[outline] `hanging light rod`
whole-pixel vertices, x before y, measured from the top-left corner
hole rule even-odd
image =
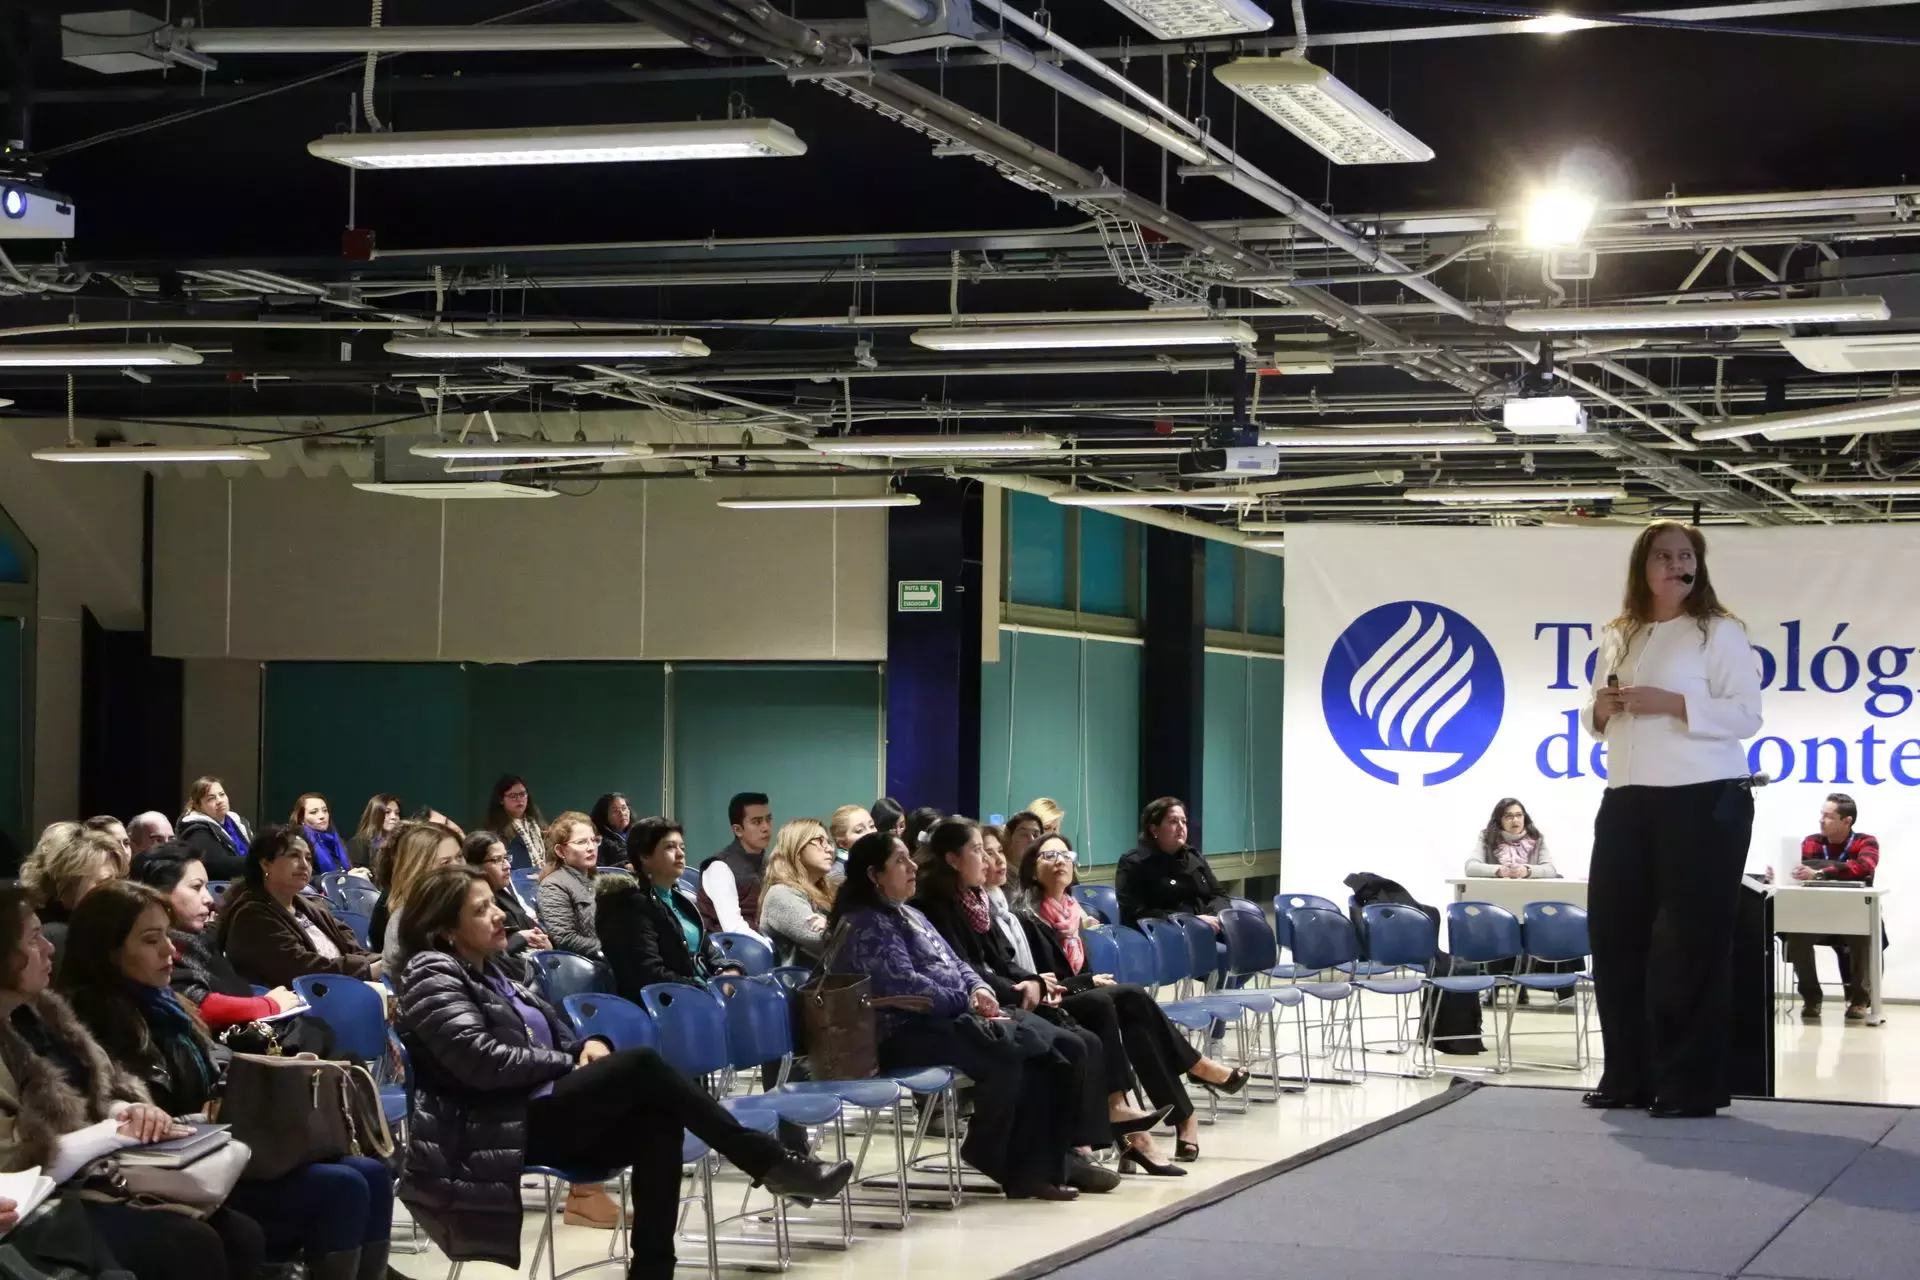
[[[1857,296],[1649,306],[1616,306],[1518,309],[1507,314],[1506,327],[1519,332],[1567,332],[1830,323],[1889,320],[1891,313],[1883,297]]]
[[[584,460],[650,457],[654,451],[650,445],[638,442],[598,441],[551,442],[543,441],[484,441],[460,443],[425,443],[412,445],[408,452],[414,456],[431,459],[468,460],[578,459]]]
[[[388,340],[382,347],[388,354],[417,358],[462,359],[562,359],[593,360],[639,358],[706,357],[711,351],[698,337],[668,334],[664,335],[608,335],[545,337],[499,337],[477,336],[405,337]]]
[[[1695,428],[1691,434],[1694,440],[1705,442],[1761,435],[1773,441],[1920,429],[1920,392],[1877,400],[1855,402],[1830,408],[1757,416],[1711,426]]]
[[[1318,448],[1347,448],[1416,447],[1426,445],[1495,443],[1498,437],[1490,430],[1482,427],[1440,425],[1430,426],[1409,425],[1394,427],[1291,428],[1263,429],[1259,435],[1260,444],[1283,447]]]
[[[806,153],[807,145],[784,124],[768,118],[687,122],[412,132],[376,132],[326,135],[308,145],[311,154],[352,168],[392,169],[596,163],[796,156]]]
[[[15,368],[175,366],[202,364],[202,356],[192,349],[175,344],[64,345],[0,345],[0,367]]]
[[[1402,497],[1411,502],[1447,504],[1514,503],[1543,504],[1591,501],[1622,501],[1628,498],[1627,490],[1618,486],[1573,486],[1543,484],[1539,485],[1489,486],[1463,485],[1439,488],[1407,490]]]
[[[177,446],[123,444],[91,447],[81,446],[52,447],[34,450],[31,456],[38,461],[76,463],[131,463],[135,464],[253,462],[271,460],[272,454],[265,447],[251,445]]]
[[[809,442],[809,447],[819,453],[843,455],[894,456],[926,455],[931,456],[1020,455],[1053,454],[1063,451],[1062,441],[1051,435],[998,435],[935,434],[908,436],[869,436],[817,438]]]
[[[910,334],[912,343],[934,351],[1057,349],[1223,344],[1250,345],[1257,335],[1251,326],[1240,320],[1148,321],[1091,324],[1047,324],[1003,327],[945,327],[921,329]]]
[[[1920,480],[1903,480],[1877,481],[1857,480],[1836,482],[1803,482],[1794,484],[1791,489],[1793,496],[1834,497],[1865,497],[1920,496]]]
[[[1333,162],[1342,165],[1423,162],[1434,158],[1432,149],[1322,67],[1295,51],[1276,57],[1242,57],[1214,68],[1214,77],[1234,93]]]
[[[907,493],[889,493],[882,495],[850,496],[822,495],[818,496],[739,498],[720,499],[715,503],[718,507],[735,510],[863,509],[870,508],[911,507],[920,505],[920,497]]]

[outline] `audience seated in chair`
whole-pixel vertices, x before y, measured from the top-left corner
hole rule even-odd
[[[244,882],[233,886],[221,905],[216,926],[218,944],[242,979],[267,987],[287,986],[301,974],[328,973],[369,980],[381,977],[381,959],[360,946],[349,930],[335,918],[323,898],[303,892],[312,879],[311,859],[303,838],[288,827],[274,826],[262,830],[251,846],[244,864]]]
[[[680,825],[665,817],[649,817],[634,823],[628,842],[634,876],[607,877],[597,885],[596,920],[605,960],[613,971],[617,994],[638,1004],[642,988],[656,983],[677,982],[703,988],[722,967],[713,952],[694,899],[677,883],[685,867],[685,836]]]
[[[92,889],[126,874],[120,845],[105,833],[86,830],[80,823],[60,822],[47,826],[21,866],[20,881],[49,941],[54,945],[56,966],[64,953],[67,922],[80,901]]]
[[[371,797],[367,802],[355,833],[349,840],[347,846],[349,860],[353,869],[366,872],[371,877],[378,852],[385,841],[401,825],[402,805],[400,796],[382,793]]]
[[[537,806],[533,803],[526,781],[517,775],[505,775],[496,780],[491,791],[483,828],[495,832],[507,847],[515,868],[544,869],[549,861],[543,819]]]
[[[835,874],[839,869],[834,847],[825,827],[810,818],[786,822],[776,838],[769,858],[761,898],[761,931],[774,940],[777,964],[810,967],[819,961],[823,950],[826,921],[837,886]]]
[[[599,961],[603,950],[596,926],[595,886],[599,839],[589,816],[569,810],[553,822],[546,835],[551,861],[541,874],[537,905],[541,925],[555,947]]]
[[[243,876],[245,859],[254,835],[245,820],[231,811],[229,798],[220,779],[203,775],[191,785],[177,828],[176,838],[198,852],[213,881],[236,881]]]
[[[444,827],[425,823],[406,823],[391,837],[391,869],[388,889],[375,909],[377,921],[370,921],[369,942],[380,950],[385,975],[397,976],[399,969],[398,924],[411,891],[429,871],[457,865],[463,861],[459,840]]]
[[[309,791],[296,799],[288,824],[300,830],[313,853],[316,875],[349,871],[353,865],[344,840],[333,825],[330,809],[324,796]]]
[[[632,829],[634,820],[630,804],[624,793],[610,792],[599,797],[589,815],[600,840],[597,865],[601,869],[626,869],[629,865],[627,838]]]
[[[496,905],[503,913],[510,944],[501,962],[516,981],[524,983],[528,980],[525,958],[526,953],[551,950],[551,942],[538,924],[534,905],[522,899],[512,880],[511,857],[495,833],[483,830],[467,836],[463,845],[464,861],[484,874],[494,891]]]

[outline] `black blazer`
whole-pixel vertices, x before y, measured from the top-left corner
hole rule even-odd
[[[999,932],[991,927],[983,934],[973,931],[958,900],[944,896],[919,895],[910,904],[922,912],[960,958],[968,963],[993,990],[996,998],[1004,1008],[1021,1008],[1021,998],[1014,985],[1038,976],[1019,967],[1009,945]]]
[[[1217,915],[1232,903],[1201,853],[1186,847],[1173,854],[1163,853],[1153,842],[1145,840],[1122,857],[1116,869],[1116,893],[1124,926],[1135,926],[1143,918],[1166,918],[1178,913]]]
[[[604,956],[614,973],[618,995],[638,1003],[641,988],[654,983],[679,982],[704,987],[713,970],[703,931],[700,952],[689,952],[681,924],[670,916],[649,883],[627,875],[599,878],[596,895],[596,925]],[[695,900],[677,887],[669,891],[681,916],[699,927],[701,918]]]
[[[1015,910],[1015,917],[1024,929],[1036,964],[1042,972],[1051,972],[1070,994],[1091,989],[1094,985],[1092,972],[1088,967],[1076,974],[1072,972],[1070,961],[1055,929],[1029,910]]]

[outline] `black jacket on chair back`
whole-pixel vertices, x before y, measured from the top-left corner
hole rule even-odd
[[[521,997],[547,1018],[555,1048],[536,1046],[514,1004],[460,958],[439,950],[417,953],[407,965],[396,1019],[411,1055],[416,1081],[409,1131],[406,1172],[397,1193],[437,1246],[453,1260],[481,1260],[519,1268],[522,1213],[519,1185],[527,1143],[527,1103],[534,1090],[572,1070],[577,1039],[566,1020],[530,990],[522,988]]]
[[[690,952],[680,922],[672,918],[649,882],[633,877],[605,877],[596,888],[596,921],[605,959],[614,972],[618,995],[637,1003],[641,988],[654,983],[679,982],[704,987],[713,970],[705,951],[706,939],[703,932],[701,952]],[[693,898],[677,887],[669,890],[681,917],[698,926],[701,914]]]
[[[1136,927],[1143,918],[1167,918],[1175,914],[1214,915],[1229,908],[1231,901],[1202,854],[1186,846],[1174,853],[1162,852],[1153,841],[1143,839],[1137,847],[1121,857],[1116,870],[1115,889],[1124,926]]]

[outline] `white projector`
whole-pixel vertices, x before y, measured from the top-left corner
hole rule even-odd
[[[67,197],[31,184],[0,177],[0,239],[69,239],[74,235],[74,205]]]
[[[1509,399],[1503,404],[1503,427],[1514,434],[1564,434],[1585,432],[1589,428],[1585,408],[1572,396],[1547,396]]]

